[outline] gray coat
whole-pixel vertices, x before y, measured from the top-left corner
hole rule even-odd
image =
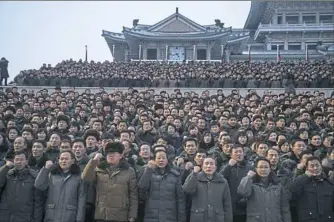
[[[13,169],[9,169],[6,165],[0,168],[0,191],[1,195],[0,204],[0,222],[41,222],[43,219],[43,192],[39,191],[34,188],[34,183],[38,172],[31,169],[27,168],[19,172]]]
[[[192,196],[192,201],[190,222],[233,222],[232,209],[232,205],[230,193],[229,186],[226,180],[222,175],[218,173],[214,173],[212,180],[209,180],[203,172],[198,173],[193,173],[189,175],[183,187],[185,193]]]
[[[45,168],[42,168],[37,177],[35,183],[35,187],[40,190],[48,190],[47,194],[47,198],[45,208],[45,215],[44,222],[71,222],[84,221],[85,217],[86,198],[86,194],[85,185],[81,180],[80,169],[76,164],[73,164],[70,169],[69,174],[65,177],[62,171],[58,165],[50,170]]]
[[[141,200],[145,200],[146,205],[145,208],[145,213],[144,222],[186,222],[185,200],[185,196],[182,190],[180,175],[178,172],[168,166],[167,165],[165,174],[161,174],[158,169],[145,168],[138,185],[139,191],[139,196]]]
[[[252,178],[248,176],[244,177],[241,181],[238,187],[238,193],[239,195],[248,199],[247,204],[247,222],[291,222],[290,208],[288,200],[286,193],[281,185],[274,180],[270,180],[268,188],[259,181],[258,177],[257,175]]]

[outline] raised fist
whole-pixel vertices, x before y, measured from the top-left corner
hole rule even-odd
[[[46,161],[45,166],[46,169],[50,169],[53,165],[53,162],[51,160],[47,160],[49,161]]]
[[[187,162],[185,166],[185,169],[188,170],[192,169],[194,167],[192,162]]]
[[[100,160],[101,159],[103,155],[100,153],[96,153],[94,157],[94,160]]]
[[[297,169],[302,170],[304,168],[304,164],[303,163],[300,163],[297,165]]]
[[[194,169],[194,173],[197,173],[201,171],[201,168],[199,166],[195,166]]]
[[[180,157],[180,158],[177,159],[177,166],[179,166],[184,163],[184,159]]]
[[[7,167],[12,168],[14,165],[12,161],[6,160],[6,166],[9,166]]]
[[[229,161],[229,163],[227,163],[231,166],[235,166],[233,165],[237,164],[237,161],[231,158]]]
[[[253,171],[251,169],[247,174],[247,176],[252,178],[253,177],[257,174]]]
[[[153,169],[157,166],[156,165],[154,160],[150,160],[147,164],[147,167],[151,169]]]

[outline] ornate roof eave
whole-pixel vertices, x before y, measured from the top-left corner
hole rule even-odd
[[[247,19],[244,26],[245,29],[256,29],[258,25],[259,24],[264,11],[266,7],[267,3],[266,1],[260,1],[262,2],[256,1],[251,1],[251,5],[249,14],[248,15]]]
[[[167,21],[174,19],[172,18],[178,17],[184,20],[192,26],[199,30],[204,31],[206,30],[206,28],[199,24],[189,19],[181,14],[177,12],[173,14],[164,19],[153,25],[146,30],[151,31],[153,31],[163,24],[169,22]]]
[[[190,35],[187,36],[183,35],[172,36],[170,35],[160,36],[156,35],[156,36],[140,34],[136,33],[127,33],[126,36],[136,37],[141,39],[154,40],[167,40],[165,39],[174,40],[200,40],[198,39],[205,40],[213,40],[226,36],[230,34],[229,32],[223,32],[225,33],[221,33],[213,35],[206,36]]]
[[[239,38],[233,39],[227,41],[229,44],[238,42],[246,40],[246,41],[250,38],[249,34],[248,36],[244,36]]]
[[[120,42],[125,43],[126,41],[126,40],[123,34],[121,33],[116,33],[103,30],[102,34],[102,38],[103,36],[106,40],[108,39],[118,42]]]

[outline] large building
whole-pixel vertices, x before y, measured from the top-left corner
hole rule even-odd
[[[178,9],[170,16],[152,25],[146,25],[140,24],[138,19],[133,20],[133,28],[123,27],[122,34],[103,30],[102,35],[105,39],[113,56],[116,61],[147,60],[181,61],[188,60],[247,60],[249,51],[253,60],[275,60],[278,47],[283,59],[298,59],[305,58],[306,52],[309,59],[319,59],[327,56],[333,51],[334,45],[334,1],[275,1],[270,2],[260,1],[252,1],[249,14],[243,29],[238,29],[227,27],[217,18],[212,25],[201,25],[181,14]]]

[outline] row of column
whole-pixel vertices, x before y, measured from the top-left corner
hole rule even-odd
[[[139,48],[139,60],[146,60],[147,58],[147,47],[144,46],[144,48],[140,43]],[[211,52],[213,44],[207,44],[206,49],[206,60],[211,60]],[[195,45],[193,45],[193,59],[194,61],[197,60],[197,46]],[[166,57],[165,60],[168,60],[169,51],[169,47],[167,44],[165,48],[165,53]],[[223,56],[224,50],[224,45],[221,45],[221,56]],[[159,46],[157,49],[157,55],[160,55],[160,51],[161,49]],[[114,53],[114,44],[113,46],[113,55]]]

